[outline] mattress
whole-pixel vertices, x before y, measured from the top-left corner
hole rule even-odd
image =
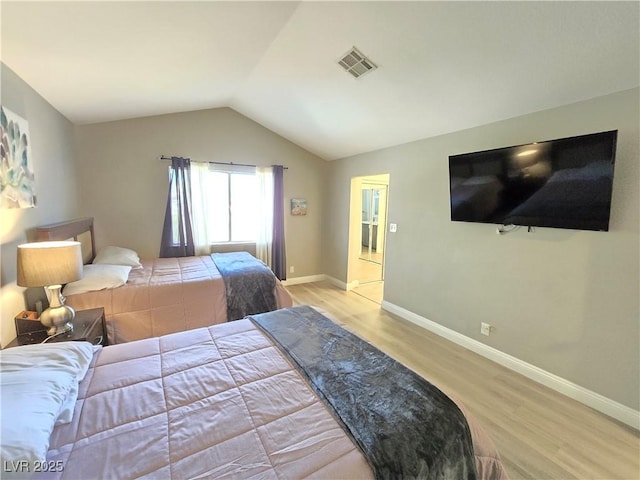
[[[55,428],[52,435],[47,460],[65,465],[63,470],[40,475],[58,478],[281,478],[373,478],[372,470],[364,456],[285,354],[249,319],[232,322],[104,348],[97,352],[82,384],[72,422]],[[477,423],[462,407],[470,427],[479,478],[505,478],[498,455],[490,440]]]
[[[143,268],[131,270],[127,283],[121,287],[72,295],[66,297],[66,304],[80,310],[103,307],[105,312],[107,335],[109,344],[123,343],[227,322],[227,306],[224,281],[210,256],[198,256],[196,257],[162,258],[141,261]],[[278,308],[292,306],[292,298],[280,282],[276,281],[276,303]]]

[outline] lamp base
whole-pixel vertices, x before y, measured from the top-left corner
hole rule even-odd
[[[73,326],[71,323],[67,323],[61,326],[56,326],[52,327],[47,330],[47,335],[48,337],[57,336],[64,333],[73,331]]]
[[[64,297],[61,296],[59,285],[46,287],[50,290],[50,307],[43,311],[40,317],[40,321],[47,329],[48,336],[58,335],[69,331],[73,331],[73,327],[72,322],[75,316],[75,310],[71,307],[64,304]]]

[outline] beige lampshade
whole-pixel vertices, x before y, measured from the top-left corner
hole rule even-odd
[[[38,242],[19,245],[17,251],[17,285],[27,287],[38,287],[64,284],[81,279],[83,274],[83,265],[81,247],[81,243],[73,241],[53,241],[49,242]]]

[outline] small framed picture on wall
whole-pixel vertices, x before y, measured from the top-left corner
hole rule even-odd
[[[306,215],[307,213],[307,199],[291,198],[291,215],[297,216]]]

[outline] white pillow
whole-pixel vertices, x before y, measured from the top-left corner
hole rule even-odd
[[[90,342],[61,342],[63,343],[27,345],[0,351],[0,388],[2,392],[0,434],[0,463],[10,469],[12,465],[19,466],[21,461],[29,461],[29,471],[34,472],[34,462],[45,462],[49,445],[50,435],[61,414],[70,421],[73,413],[73,408],[70,415],[64,411],[66,403],[75,405],[77,398],[78,384],[85,376],[93,357],[95,348]],[[5,469],[2,475],[15,476],[20,472],[12,472]],[[75,398],[68,398],[75,392]]]
[[[92,263],[95,264],[106,264],[130,266],[135,269],[142,268],[138,254],[134,251],[130,249],[114,246],[108,246],[99,250]]]
[[[59,425],[69,423],[72,421],[79,390],[79,384],[85,377],[89,365],[83,362],[79,368],[78,381],[73,384],[67,395],[59,412],[55,425]],[[103,347],[100,345],[93,345],[93,350],[94,354]]]
[[[79,391],[79,387],[78,382],[73,383],[64,400],[61,406],[56,419],[55,425],[60,425],[69,423],[72,421],[76,403]]]
[[[65,296],[106,289],[111,288],[116,288],[125,284],[132,267],[128,266],[104,264],[98,265],[85,265],[83,269],[83,279],[66,284],[62,292]]]
[[[26,376],[20,372],[0,372],[0,387],[2,391],[2,421],[0,427],[0,458],[2,465],[27,470],[33,472],[35,462],[45,462],[50,439],[60,408],[66,397],[73,382],[73,376],[67,373],[60,373],[53,375],[45,371],[35,370]],[[3,475],[9,473],[16,474],[20,472],[3,471]],[[21,464],[29,461],[27,469]]]

